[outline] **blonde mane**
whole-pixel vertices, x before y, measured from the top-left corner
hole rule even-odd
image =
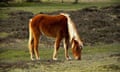
[[[83,46],[83,44],[80,39],[77,29],[75,25],[75,24],[70,17],[70,15],[66,13],[61,13],[59,14],[63,15],[67,17],[68,25],[68,29],[70,38],[70,42],[71,42],[73,38],[77,41],[79,42],[79,44]]]

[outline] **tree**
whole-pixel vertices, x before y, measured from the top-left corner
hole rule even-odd
[[[40,0],[27,0],[27,2],[43,2]]]
[[[28,2],[33,2],[33,0],[25,0]]]
[[[64,0],[61,0],[62,3],[64,3]]]
[[[74,3],[75,4],[79,3],[78,2],[78,0],[75,0]]]
[[[13,1],[11,0],[0,0],[0,2],[4,2],[4,3],[8,4],[9,1]]]

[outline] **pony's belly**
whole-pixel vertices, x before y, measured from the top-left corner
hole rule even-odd
[[[42,34],[46,36],[55,38],[56,36],[56,32],[52,32],[46,31],[47,32],[42,31]]]

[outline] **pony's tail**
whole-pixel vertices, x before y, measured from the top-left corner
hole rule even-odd
[[[30,49],[32,42],[33,44],[33,38],[31,25],[32,19],[30,19],[29,22],[29,42],[28,43]]]

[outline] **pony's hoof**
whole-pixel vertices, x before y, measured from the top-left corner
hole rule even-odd
[[[53,58],[54,61],[55,59],[55,61],[59,59],[57,58]]]
[[[40,58],[35,59],[38,60],[40,60]]]
[[[36,59],[32,58],[30,59],[33,61]]]
[[[67,60],[71,60],[72,58],[70,56],[65,59]]]

